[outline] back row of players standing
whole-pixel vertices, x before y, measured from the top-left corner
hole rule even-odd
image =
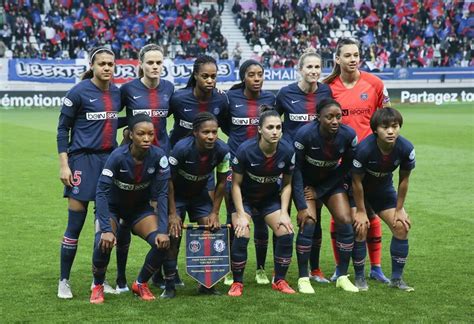
[[[365,137],[370,131],[368,120],[374,111],[388,103],[388,97],[384,95],[382,82],[372,75],[359,71],[360,77],[354,80],[352,91],[338,89],[345,86],[336,75],[329,86],[318,81],[321,71],[321,59],[314,51],[309,50],[301,56],[298,66],[302,80],[281,88],[276,98],[271,92],[262,90],[263,78],[263,67],[256,61],[243,62],[239,72],[241,83],[233,87],[225,94],[216,90],[217,64],[212,58],[205,56],[197,58],[187,87],[175,92],[173,84],[160,78],[163,61],[163,52],[159,46],[151,44],[144,47],[140,53],[139,78],[123,86],[120,90],[110,83],[113,72],[113,53],[106,48],[93,49],[90,56],[91,76],[74,87],[67,95],[61,113],[58,131],[58,149],[61,165],[61,180],[66,185],[65,196],[69,198],[69,211],[68,226],[64,235],[61,251],[61,276],[57,296],[71,298],[69,276],[77,246],[78,238],[83,225],[89,201],[94,200],[97,179],[108,155],[115,146],[116,131],[118,126],[117,115],[125,106],[128,118],[139,113],[146,113],[151,117],[155,130],[155,144],[169,154],[171,148],[191,131],[194,118],[200,112],[207,111],[215,115],[223,131],[229,135],[229,145],[231,156],[235,156],[238,146],[246,140],[256,136],[259,117],[258,107],[264,104],[276,107],[277,111],[284,116],[283,137],[290,142],[298,129],[316,117],[316,104],[324,98],[334,97],[342,104],[344,116],[350,116],[349,123],[364,131],[359,138]],[[338,44],[337,67],[358,72],[358,44],[351,40],[344,40]],[[166,130],[166,117],[173,114],[175,123],[169,139]],[[260,241],[266,252],[267,232]],[[354,102],[360,102],[361,108],[354,107]],[[260,255],[257,247],[257,260]],[[262,261],[256,260],[261,265]]]

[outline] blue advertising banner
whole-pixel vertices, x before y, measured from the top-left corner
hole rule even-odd
[[[186,271],[191,277],[207,288],[210,288],[223,279],[230,271],[229,228],[225,224],[218,230],[213,232],[209,231],[205,226],[193,225],[186,225],[186,256]]]
[[[8,80],[13,81],[26,81],[35,82],[58,83],[75,83],[77,78],[86,71],[87,66],[83,65],[78,65],[75,60],[63,60],[59,61],[34,59],[10,59],[9,63]]]
[[[187,82],[192,73],[193,69],[194,60],[175,60],[172,69],[172,75],[174,76],[175,82],[183,84]],[[220,60],[218,63],[218,75],[217,82],[235,81],[236,79],[234,72],[234,62],[230,60]]]

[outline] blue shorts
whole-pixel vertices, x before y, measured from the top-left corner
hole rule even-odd
[[[261,217],[265,218],[268,215],[276,211],[281,209],[281,203],[280,196],[275,197],[270,197],[265,199],[260,202],[249,202],[244,199],[243,202],[244,211],[252,217],[252,218]],[[235,207],[232,203],[232,207],[231,210],[233,214],[237,211]]]
[[[341,178],[341,181],[334,183],[330,186],[317,186],[312,188],[315,190],[317,199],[321,201],[322,202],[327,201],[327,199],[333,195],[340,193],[347,193],[347,192],[344,181]]]
[[[208,181],[206,187],[208,192],[210,191],[214,192],[215,190],[216,183],[215,179],[215,175],[214,172],[209,176]]]
[[[381,211],[389,209],[396,208],[397,202],[397,193],[393,187],[380,192],[365,193],[365,199],[370,205],[374,212],[378,214]]]
[[[110,213],[112,218],[121,226],[127,227],[132,229],[134,225],[135,225],[141,220],[146,217],[150,215],[156,215],[154,211],[153,207],[147,204],[148,205],[144,205],[138,206],[132,210],[125,210],[119,211],[113,208],[114,207],[110,208]]]
[[[69,187],[65,186],[64,193],[64,197],[69,197],[81,201],[94,201],[95,199],[96,191],[98,180],[107,159],[110,153],[82,153],[74,154],[68,157],[68,163],[72,173],[73,179],[72,183],[74,187]]]
[[[209,193],[205,190],[198,196],[191,198],[186,198],[175,196],[176,211],[184,223],[186,211],[191,222],[197,222],[197,220],[201,218],[206,217],[211,213],[213,205]]]

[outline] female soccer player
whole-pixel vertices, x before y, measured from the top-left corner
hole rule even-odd
[[[186,88],[176,91],[170,102],[170,112],[174,117],[174,123],[170,138],[171,147],[173,146],[181,139],[187,136],[192,130],[192,122],[198,113],[206,111],[215,115],[219,121],[219,125],[223,124],[221,122],[222,114],[228,102],[226,94],[216,91],[217,68],[217,64],[213,57],[202,55],[195,60],[192,73],[188,81]]]
[[[57,139],[60,167],[60,180],[65,185],[64,196],[68,198],[68,222],[61,246],[61,272],[58,287],[58,297],[68,299],[73,297],[69,281],[70,273],[77,249],[78,239],[86,218],[89,201],[95,200],[96,187],[98,178],[107,158],[116,145],[117,115],[121,107],[119,89],[111,83],[113,75],[115,63],[114,53],[107,47],[98,47],[91,50],[89,62],[90,68],[83,76],[81,82],[75,86],[66,94],[59,118]],[[114,290],[107,285],[110,291]]]
[[[264,75],[264,67],[257,61],[249,59],[242,63],[239,70],[239,75],[241,82],[231,87],[227,93],[229,104],[226,110],[224,118],[229,125],[229,138],[228,143],[230,147],[231,157],[235,156],[238,148],[245,140],[253,138],[257,136],[257,132],[259,116],[258,107],[264,104],[271,106],[275,106],[275,95],[269,91],[262,90]],[[262,217],[254,218],[254,239],[256,254],[256,272],[255,279],[258,284],[269,284],[270,282],[265,273],[265,265],[268,243],[268,228]],[[227,277],[225,283],[229,285],[233,283]],[[231,174],[229,177],[229,187],[231,187]],[[228,216],[228,222],[231,222],[230,213]],[[229,191],[229,199],[231,199]]]
[[[132,142],[130,145],[122,145],[112,152],[105,165],[97,185],[96,202],[97,211],[96,215],[97,225],[93,257],[93,264],[94,286],[91,293],[90,302],[94,304],[104,303],[104,289],[103,284],[111,250],[116,243],[115,233],[122,223],[147,242],[151,247],[136,281],[132,284],[132,291],[143,300],[151,300],[156,299],[147,286],[147,282],[164,261],[165,249],[169,247],[167,197],[168,199],[168,181],[170,177],[170,171],[167,158],[164,151],[152,144],[155,138],[154,125],[151,118],[145,114],[138,114],[129,119],[129,135]],[[157,192],[157,201],[156,210],[149,204],[153,192]]]
[[[217,64],[214,58],[206,55],[202,55],[195,60],[192,73],[185,88],[177,91],[173,95],[170,101],[169,115],[173,114],[174,118],[174,123],[170,138],[171,148],[181,139],[189,135],[192,131],[192,122],[198,113],[207,111],[217,116],[220,125],[222,124],[221,119],[222,113],[226,106],[228,101],[226,95],[216,90],[217,68]],[[208,190],[211,200],[215,189],[214,177],[209,177]],[[159,271],[153,278],[153,284],[157,286],[161,285],[162,279]],[[179,278],[178,272],[175,278]]]
[[[404,204],[408,190],[409,178],[411,171],[415,166],[415,151],[413,145],[399,134],[403,123],[403,119],[400,113],[392,108],[386,108],[375,112],[371,119],[370,124],[373,133],[360,143],[352,166],[352,186],[356,209],[354,227],[358,234],[365,235],[369,222],[367,215],[367,202],[376,213],[381,217],[391,230],[393,235],[390,248],[392,263],[392,275],[389,286],[410,292],[415,290],[403,281],[402,276],[408,253],[408,233],[411,227],[411,221],[404,208]],[[392,174],[399,166],[399,175],[398,194],[393,187]],[[358,275],[364,275],[363,266]]]
[[[298,82],[289,85],[282,88],[276,96],[277,110],[284,115],[283,132],[284,139],[292,143],[295,135],[299,128],[315,119],[316,117],[316,105],[323,99],[332,97],[331,89],[325,84],[318,82],[321,74],[322,61],[320,56],[314,48],[307,48],[300,57],[298,63],[298,68],[301,78]],[[312,244],[310,258],[311,271],[310,276],[311,279],[321,283],[325,283],[329,282],[325,277],[319,266],[319,259],[322,237],[320,213],[319,207],[315,220],[314,233],[298,231],[296,246],[298,256],[307,252],[299,250],[299,246],[303,246],[299,242],[311,240]],[[304,285],[307,292],[312,289],[309,283]],[[309,237],[305,236],[308,233]]]
[[[359,42],[348,38],[343,38],[339,40],[336,48],[334,68],[331,74],[322,81],[329,85],[332,91],[334,99],[338,101],[341,105],[343,110],[343,123],[350,126],[356,131],[359,141],[371,134],[370,125],[370,118],[377,109],[390,106],[390,99],[382,81],[377,77],[369,73],[359,70],[360,57],[359,46]],[[370,277],[384,283],[389,281],[385,276],[381,268],[381,248],[382,232],[380,218],[369,212],[370,224],[369,232],[367,236],[367,243],[372,266],[371,268]],[[366,242],[356,237],[355,249],[362,249]],[[337,249],[335,249],[335,242],[333,239],[333,246],[336,262],[338,265]],[[334,233],[334,222],[332,219],[331,224],[331,232]],[[332,279],[337,278],[338,273],[337,267]],[[364,260],[355,260],[356,263],[365,262],[365,252],[364,254]]]
[[[170,149],[169,139],[166,127],[166,118],[168,114],[170,99],[174,91],[174,85],[170,82],[161,78],[164,59],[163,49],[159,46],[155,44],[149,44],[140,49],[139,56],[138,78],[122,86],[120,89],[122,100],[122,106],[126,107],[127,119],[137,114],[144,113],[151,117],[155,128],[155,137],[153,144],[159,146],[168,154]],[[129,228],[122,226],[117,233],[117,244],[116,248],[117,260],[117,292],[124,292],[128,291],[126,276],[126,266],[127,258],[131,237]],[[128,131],[124,131],[125,141],[129,140]]]
[[[340,275],[337,281],[337,286],[347,291],[358,292],[357,288],[348,279],[347,272],[352,252],[354,237],[350,205],[344,186],[344,176],[349,169],[357,143],[357,137],[353,129],[345,125],[341,125],[342,113],[341,107],[338,102],[332,99],[324,99],[318,103],[316,121],[301,127],[294,138],[294,145],[296,149],[296,164],[293,181],[293,196],[298,213],[297,220],[302,235],[297,244],[299,273],[298,288],[301,293],[315,293],[309,282],[308,267],[309,253],[311,249],[311,238],[314,231],[314,226],[317,211],[316,200],[323,202],[334,217],[336,222],[336,241],[340,259],[339,264]],[[305,189],[310,190],[315,199],[305,199]]]
[[[235,232],[235,236],[231,250],[231,262],[234,281],[227,295],[232,296],[241,296],[243,292],[243,275],[247,259],[247,249],[250,232],[250,220],[253,216],[262,218],[272,229],[277,238],[274,255],[275,276],[272,288],[283,293],[291,294],[296,293],[285,280],[286,273],[291,262],[293,238],[293,227],[288,212],[288,208],[291,197],[291,180],[294,167],[294,152],[290,144],[285,141],[280,141],[282,129],[282,123],[278,112],[267,106],[263,106],[259,118],[258,137],[244,142],[238,149],[236,155],[232,160],[233,173],[232,194],[235,210],[232,214],[232,222]],[[282,174],[283,175],[281,187],[278,182]]]

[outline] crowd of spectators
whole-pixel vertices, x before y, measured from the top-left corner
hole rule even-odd
[[[474,66],[474,60],[472,39],[474,35],[474,3],[461,1],[451,1],[429,0],[420,1],[406,0],[338,1],[334,3],[322,5],[318,2],[305,0],[277,1],[257,0],[254,8],[243,9],[237,0],[232,8],[237,23],[251,46],[256,49],[253,58],[260,59],[266,67],[291,67],[295,65],[298,57],[306,47],[312,46],[320,52],[326,67],[331,67],[333,63],[333,54],[339,37],[352,37],[361,41],[362,59],[369,69],[377,69],[401,67],[435,67]]]
[[[117,58],[137,58],[138,52],[145,44],[153,42],[161,44],[172,58],[182,58],[195,57],[200,54],[206,53],[218,58],[228,58],[226,38],[220,33],[222,22],[215,5],[208,8],[201,8],[199,1],[180,0],[13,0],[5,0],[0,10],[0,57],[27,58],[39,58],[43,59],[56,58],[84,58],[91,47],[101,45],[110,45]]]

